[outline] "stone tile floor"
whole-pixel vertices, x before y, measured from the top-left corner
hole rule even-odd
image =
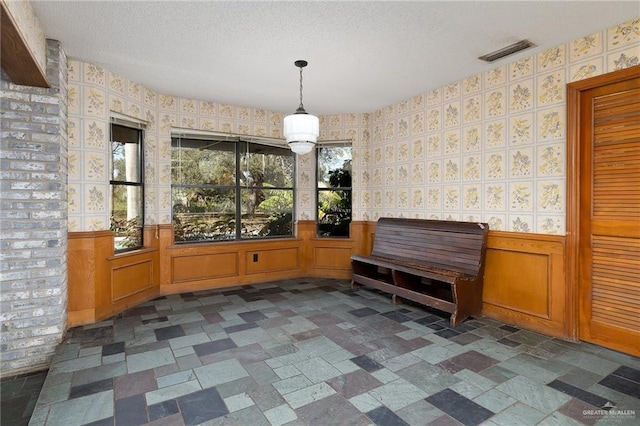
[[[27,426],[33,412],[41,389],[47,376],[47,370],[4,378],[0,382],[0,425],[23,426]]]
[[[72,329],[57,351],[29,425],[272,425],[499,425],[640,424],[640,359],[584,343],[570,343],[484,318],[469,320],[452,330],[444,314],[415,305],[391,305],[389,296],[365,289],[351,290],[347,281],[323,279],[301,279],[160,297],[104,322]]]

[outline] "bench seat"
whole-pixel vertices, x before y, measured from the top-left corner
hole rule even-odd
[[[351,256],[353,271],[352,287],[356,288],[361,285],[372,287],[392,294],[393,303],[400,303],[403,298],[453,314],[450,321],[454,327],[470,316],[479,316],[482,306],[482,289],[488,232],[488,224],[480,223],[392,218],[380,218],[377,224],[372,254],[368,256],[358,255]]]
[[[457,271],[449,270],[441,266],[431,265],[424,263],[418,263],[407,261],[401,259],[376,256],[364,256],[355,255],[351,256],[351,261],[370,263],[385,268],[414,274],[426,278],[435,279],[452,283],[458,279],[463,279],[472,280],[474,276]]]

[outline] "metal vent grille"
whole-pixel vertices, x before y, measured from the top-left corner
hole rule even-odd
[[[479,59],[488,62],[493,62],[497,60],[516,53],[534,46],[536,45],[525,39],[493,52],[482,56],[477,59]]]

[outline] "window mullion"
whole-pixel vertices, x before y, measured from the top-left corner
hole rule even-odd
[[[241,161],[240,160],[241,155],[239,147],[239,142],[236,142],[235,147],[236,154],[235,169],[235,189],[236,211],[236,221],[235,225],[236,235],[236,240],[241,240],[242,218],[242,212],[241,203],[242,199],[241,194],[240,175],[241,171],[240,166]]]

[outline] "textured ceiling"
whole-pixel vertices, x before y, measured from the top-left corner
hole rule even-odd
[[[292,113],[298,106],[298,70],[293,64],[296,59],[305,59],[310,63],[304,72],[304,105],[308,112],[315,114],[369,112],[427,91],[625,21],[640,15],[640,3],[636,1],[564,2],[496,2],[380,1],[376,2],[278,1],[127,1],[31,1],[47,38],[60,40],[69,57],[102,65],[111,71],[165,94]],[[531,40],[537,47],[491,64],[480,61],[477,57],[524,38]]]

